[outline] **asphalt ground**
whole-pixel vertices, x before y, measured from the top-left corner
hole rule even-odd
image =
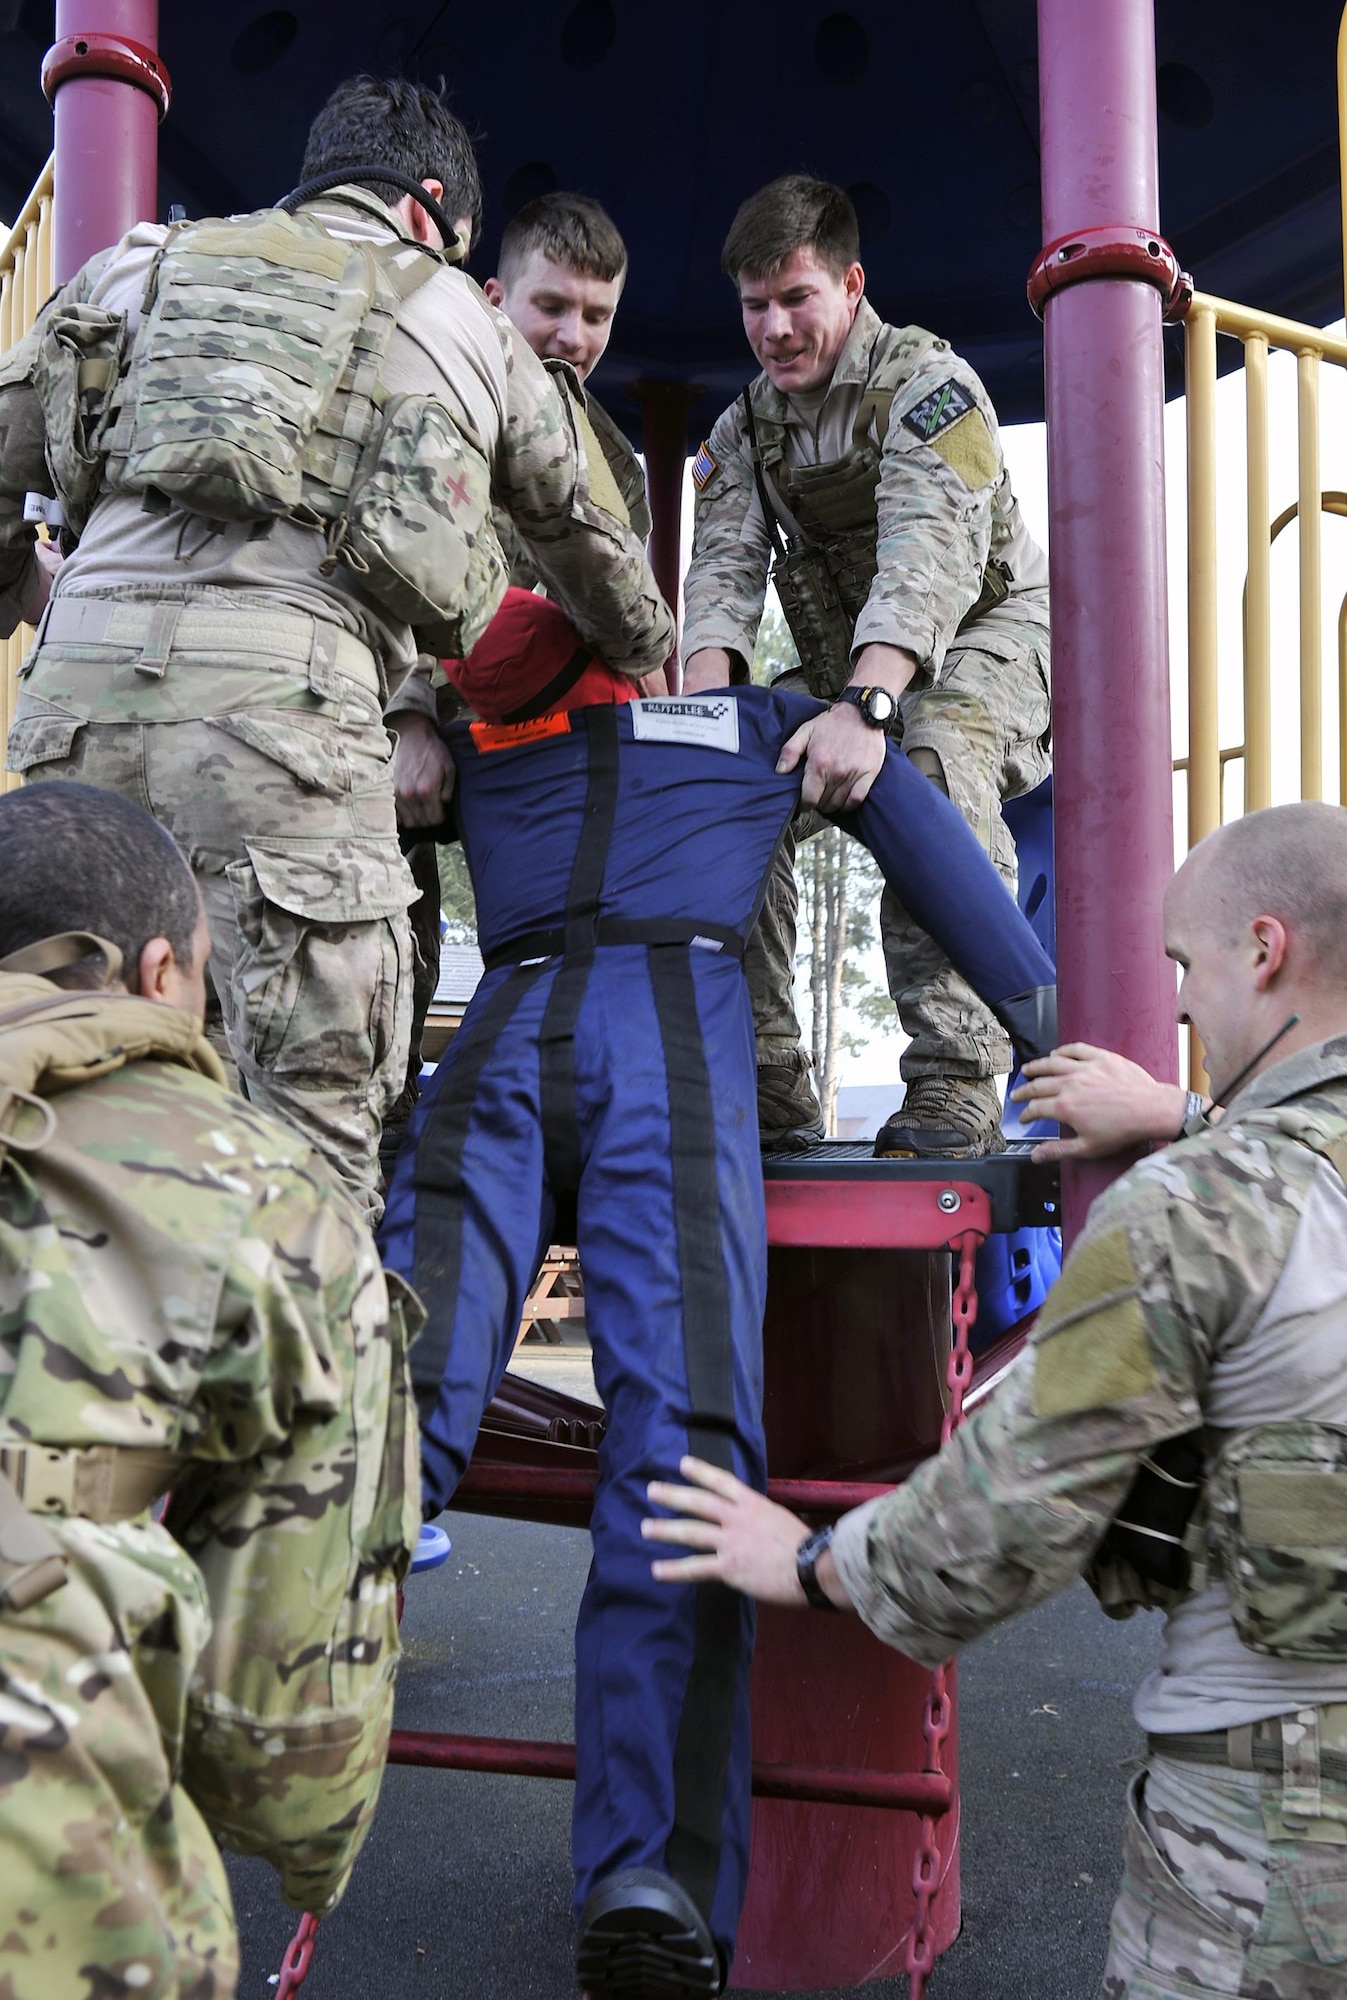
[[[963,1929],[928,1981],[929,2000],[1092,2000],[1103,1960],[1109,1912],[1118,1877],[1124,1787],[1141,1749],[1128,1695],[1155,1652],[1158,1622],[1144,1616],[1121,1626],[1106,1619],[1082,1585],[1061,1597],[994,1633],[964,1654],[960,1668]],[[378,1817],[343,1903],[322,1926],[305,2000],[574,2000],[568,1852],[571,1786],[553,1782],[392,1768],[385,1781]],[[588,1538],[579,1531],[450,1514],[453,1554],[442,1568],[411,1583],[397,1709],[398,1725],[536,1738],[572,1735],[572,1628],[588,1564]],[[230,1871],[243,1941],[242,2000],[266,2000],[295,1921],[265,1863],[230,1859]],[[529,1350],[529,1372],[584,1395],[584,1358],[566,1349]],[[875,2000],[899,2000],[905,1979],[878,1980],[858,1989]]]

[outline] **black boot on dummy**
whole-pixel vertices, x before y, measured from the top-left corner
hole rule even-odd
[[[599,1883],[589,1897],[580,1916],[576,1966],[583,2000],[711,2000],[723,1990],[724,1972],[719,1951],[701,1914],[686,1892],[671,1878],[651,1869],[633,1867],[619,1870]]]

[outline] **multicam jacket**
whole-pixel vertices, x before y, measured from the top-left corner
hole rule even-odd
[[[337,1900],[370,1823],[383,1771],[398,1650],[396,1592],[420,1518],[414,1430],[407,1425],[406,1332],[360,1218],[301,1138],[232,1097],[193,1017],[124,995],[62,992],[42,978],[0,973],[0,1086],[31,1095],[10,1108],[0,1170],[0,1447],[163,1449],[176,1457],[166,1515],[111,1519],[44,1513],[69,1565],[66,1582],[25,1611],[0,1610],[0,1830],[58,1820],[51,1837],[77,1874],[109,1877],[97,1931],[111,1964],[122,1949],[141,1963],[146,1919],[103,1857],[137,1828],[146,1858],[138,1877],[189,1902],[203,1884],[223,1877],[203,1821],[224,1844],[269,1858],[294,1904],[318,1912]],[[0,1943],[0,1990],[46,1992],[10,1919]]]
[[[761,373],[748,388],[772,509],[786,541],[824,539],[792,515],[786,490],[797,485],[806,504],[816,469],[869,449],[869,484],[839,512],[836,494],[812,511],[835,522],[831,562],[848,613],[851,652],[876,641],[914,652],[927,679],[939,677],[947,651],[970,643],[1015,657],[1028,646],[1046,648],[1047,561],[1024,527],[1002,455],[995,413],[978,376],[946,343],[919,328],[887,326],[863,299],[819,409],[793,402]],[[713,646],[752,659],[772,558],[772,539],[759,496],[741,398],[721,415],[693,465],[697,491],[692,559],[686,583],[683,657]],[[982,599],[991,562],[1001,600],[961,634],[959,628]],[[869,524],[859,527],[858,500]]]
[[[663,664],[673,644],[673,621],[649,570],[641,541],[606,503],[606,489],[592,493],[586,452],[571,407],[517,331],[462,271],[446,266],[400,304],[382,384],[392,397],[413,392],[434,397],[490,466],[492,499],[512,521],[551,591],[589,642],[614,668],[640,676]],[[396,692],[392,706],[434,712],[429,655],[417,656],[411,628],[379,610],[342,566],[326,567],[323,534],[300,521],[278,520],[264,537],[247,521],[210,522],[179,509],[147,514],[133,496],[104,492],[56,585],[56,593],[173,598],[225,591],[338,624],[368,644]],[[8,431],[0,432],[0,632],[13,630],[32,579],[34,529],[23,518],[24,488],[41,486],[41,414],[34,397],[15,397]],[[90,260],[56,295],[61,305],[125,311],[134,329],[145,282],[166,231],[140,223],[120,244]],[[360,187],[342,187],[306,206],[334,238],[394,245],[403,233],[391,209]],[[41,323],[0,362],[0,387],[24,375]]]
[[[559,391],[577,413],[577,429],[588,460],[596,448],[612,477],[611,489],[601,474],[590,473],[591,486],[597,494],[606,488],[607,505],[619,519],[624,519],[642,546],[648,541],[652,526],[644,471],[625,433],[592,394],[586,392],[572,366],[551,358],[543,363],[556,382]],[[498,507],[494,514],[494,527],[509,564],[511,586],[533,590],[540,582],[539,572],[509,517]]]
[[[1347,1037],[1338,1037],[1277,1062],[1240,1092],[1220,1123],[1141,1162],[1099,1199],[1011,1374],[938,1455],[900,1489],[845,1518],[833,1545],[839,1572],[862,1617],[881,1637],[917,1659],[935,1663],[1002,1619],[1041,1601],[1086,1569],[1147,1451],[1201,1427],[1209,1463],[1221,1437],[1263,1424],[1347,1426],[1347,1199],[1339,1166],[1347,1160]],[[1271,1658],[1238,1642],[1228,1592],[1218,1576],[1170,1609],[1161,1666],[1138,1697],[1138,1718],[1155,1730],[1224,1727],[1347,1696],[1347,1640],[1316,1660]]]

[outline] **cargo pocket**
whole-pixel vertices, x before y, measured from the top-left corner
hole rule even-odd
[[[1130,1785],[1124,1835],[1123,1881],[1111,1918],[1109,1954],[1103,1991],[1111,1991],[1110,1978],[1125,1982],[1128,1995],[1184,1996],[1184,2000],[1211,2000],[1215,1993],[1239,1993],[1247,1940],[1187,1887],[1148,1827],[1145,1800],[1146,1776],[1143,1771]]]
[[[337,837],[330,840],[248,841],[247,860],[230,864],[226,872],[233,890],[239,940],[231,984],[238,1033],[248,1057],[260,1069],[328,1080],[333,1090],[370,1084],[397,1049],[400,1013],[404,1063],[411,995],[401,1004],[398,987],[409,986],[410,948],[406,909],[418,893],[402,855],[387,844]]]
[[[53,713],[24,716],[12,724],[7,741],[7,768],[10,772],[24,774],[39,766],[64,760],[70,757],[77,734],[84,725],[82,718]]]
[[[1303,1852],[1277,1875],[1290,1900],[1319,1963],[1326,1966],[1347,1966],[1347,1846],[1325,1843]]]
[[[361,740],[357,748],[363,755],[352,756],[346,739],[349,734],[336,720],[298,710],[237,710],[215,717],[212,725],[286,771],[303,789],[338,798],[357,789],[353,774],[358,767],[363,771],[374,759],[385,772],[391,761],[391,745],[381,728],[373,750]],[[368,780],[358,788],[370,789]]]

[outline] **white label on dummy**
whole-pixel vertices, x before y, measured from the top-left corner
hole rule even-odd
[[[688,697],[670,697],[636,700],[630,704],[634,740],[675,742],[702,748],[716,749],[737,753],[739,749],[738,704],[731,696],[708,694]]]

